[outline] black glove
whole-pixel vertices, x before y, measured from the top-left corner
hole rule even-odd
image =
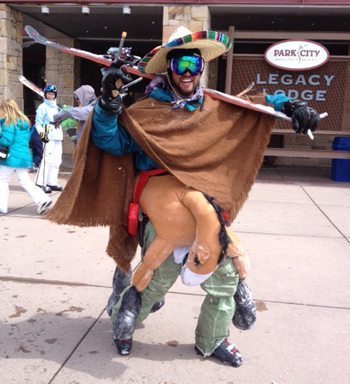
[[[43,143],[47,143],[49,142],[48,135],[46,132],[41,132],[39,135],[41,140]]]
[[[308,130],[315,131],[318,126],[320,122],[320,117],[316,110],[308,106],[308,102],[297,100],[290,100],[283,104],[282,112],[286,114],[287,116],[292,118],[292,126],[295,132],[298,133],[307,134]]]
[[[123,104],[122,99],[119,93],[120,88],[131,81],[124,73],[120,68],[115,67],[111,67],[104,70],[103,75],[102,81],[101,98],[99,102],[102,108],[104,108],[108,113],[117,115],[121,113],[123,109]]]
[[[118,94],[118,96],[114,98],[108,99],[101,98],[99,101],[100,106],[108,113],[112,115],[118,115],[123,111],[124,107],[124,105],[121,97]]]
[[[10,155],[9,154],[9,147],[1,146],[0,144],[0,161],[3,160],[7,159]]]

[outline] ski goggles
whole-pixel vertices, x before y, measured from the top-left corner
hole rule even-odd
[[[204,66],[204,60],[199,56],[184,56],[180,57],[176,57],[171,59],[169,65],[170,69],[178,75],[182,76],[185,72],[189,71],[192,76],[196,76],[200,74],[203,70]]]

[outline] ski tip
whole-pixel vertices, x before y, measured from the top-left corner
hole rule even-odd
[[[26,25],[24,28],[24,29],[28,36],[32,38],[39,35],[39,34],[34,28],[29,25]]]
[[[24,29],[27,33],[35,29],[29,25],[26,25],[24,28]]]
[[[311,130],[309,129],[307,132],[307,134],[311,140],[314,140],[314,136]]]

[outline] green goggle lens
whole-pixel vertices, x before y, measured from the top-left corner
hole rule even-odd
[[[182,75],[186,72],[188,71],[190,72],[192,76],[196,76],[202,72],[204,66],[204,62],[202,58],[198,56],[181,56],[183,57],[176,58],[172,58],[170,62],[170,69],[178,75]]]

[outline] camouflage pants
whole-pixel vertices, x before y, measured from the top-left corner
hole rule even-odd
[[[202,305],[195,333],[195,340],[196,346],[200,349],[204,356],[209,356],[224,339],[229,336],[229,330],[235,310],[235,304],[233,296],[237,288],[239,278],[231,259],[225,258],[219,265],[218,269],[211,277],[201,284],[201,288],[206,292],[206,297]],[[142,303],[141,310],[138,317],[138,322],[142,322],[150,313],[152,306],[157,302],[162,299],[175,282],[181,271],[181,266],[175,263],[172,254],[167,259],[154,273],[151,281],[149,285],[142,293]],[[145,242],[143,252],[148,248],[155,237],[155,233],[152,225],[148,223],[145,229]]]

